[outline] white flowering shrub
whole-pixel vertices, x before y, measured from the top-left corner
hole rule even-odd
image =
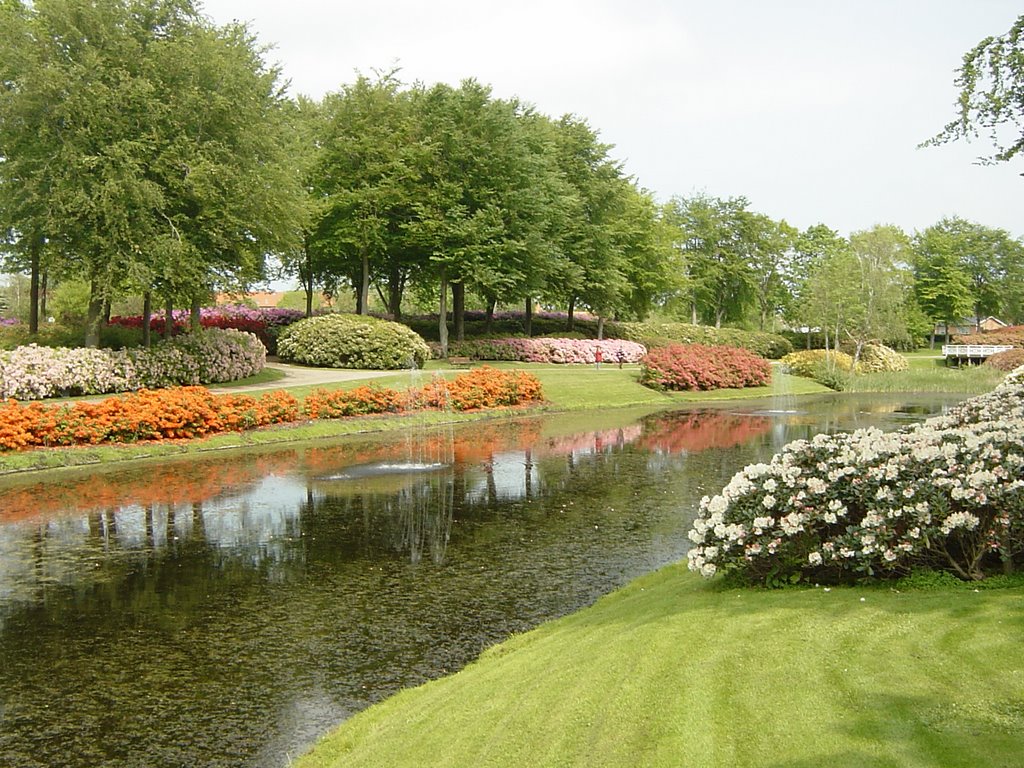
[[[253,334],[233,330],[209,329],[200,333],[182,335],[155,345],[150,349],[122,350],[42,347],[33,344],[0,353],[0,399],[32,400],[63,396],[102,394],[185,385],[205,384],[236,380],[258,373],[265,365],[266,349]]]
[[[688,554],[689,568],[708,576],[721,572],[739,572],[754,582],[769,583],[810,579],[820,582],[838,582],[864,576],[900,576],[917,566],[941,567],[964,579],[979,579],[1022,556],[1024,547],[1024,367],[1016,369],[994,392],[968,400],[945,415],[896,432],[884,433],[874,428],[792,442],[769,462],[747,466],[715,497],[704,497],[689,536],[694,545]]]
[[[313,366],[343,368],[391,370],[409,368],[412,364],[421,369],[431,352],[424,339],[405,325],[371,316],[336,313],[311,317],[296,322],[283,329],[278,338],[278,354],[282,359]]]

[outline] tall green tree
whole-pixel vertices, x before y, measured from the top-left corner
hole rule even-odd
[[[974,307],[971,278],[966,269],[968,254],[972,247],[970,227],[961,219],[945,219],[915,235],[913,239],[914,287],[917,303],[932,322],[932,330],[930,340],[931,348],[935,347],[935,327],[937,323],[943,323],[948,338],[950,328],[958,321],[970,313]]]
[[[414,207],[422,187],[429,150],[419,133],[410,95],[393,71],[378,74],[376,80],[360,75],[356,81],[324,99],[325,122],[314,185],[324,204],[314,235],[321,253],[325,277],[330,275],[333,289],[341,277],[351,282],[355,292],[357,313],[365,314],[369,305],[371,285],[389,284],[388,309],[394,314],[400,313],[401,295],[409,270],[417,266],[408,260],[415,250],[408,245],[405,228],[415,217]]]
[[[742,217],[743,236],[754,273],[754,294],[756,303],[758,327],[763,331],[767,329],[769,319],[774,320],[782,314],[793,299],[790,287],[793,281],[793,269],[794,245],[799,231],[784,221],[776,221],[763,214],[749,213]]]
[[[828,304],[832,286],[828,285],[828,274],[823,268],[849,251],[849,242],[837,232],[820,223],[809,227],[798,235],[794,242],[789,277],[788,287],[792,298],[786,312],[786,317],[792,324],[806,328],[808,349],[811,348],[812,330],[816,325],[828,330],[834,323],[821,319],[830,315]]]
[[[705,321],[720,327],[724,322],[742,320],[756,301],[757,277],[751,260],[756,246],[752,238],[755,233],[746,198],[718,199],[703,194],[689,198],[674,198],[670,203],[668,218],[677,231],[677,244],[684,256],[690,288],[692,322]]]
[[[845,329],[847,337],[854,347],[854,363],[858,361],[863,345],[874,340],[905,341],[909,338],[907,323],[908,311],[913,288],[910,267],[909,238],[899,228],[892,225],[878,225],[870,229],[853,233],[850,237],[850,256],[852,260],[853,293],[849,308],[850,316]]]
[[[298,234],[294,225],[299,190],[291,169],[282,160],[282,99],[276,70],[265,67],[254,39],[243,26],[213,27],[188,0],[41,0],[19,7],[21,25],[12,45],[17,66],[6,73],[0,112],[0,217],[16,238],[39,238],[59,256],[59,271],[87,280],[91,293],[86,343],[96,344],[102,307],[121,292],[160,290],[168,301],[193,301],[217,287],[233,283],[242,285],[262,274],[265,254],[288,246]]]

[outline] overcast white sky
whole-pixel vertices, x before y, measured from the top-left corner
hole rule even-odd
[[[660,200],[702,192],[721,197],[746,196],[755,210],[803,228],[821,221],[844,234],[880,223],[895,223],[911,233],[952,214],[1024,236],[1020,197],[1024,189],[1024,162],[982,167],[973,161],[991,150],[986,140],[916,149],[954,117],[954,72],[965,52],[986,36],[1004,34],[1024,8],[1008,0],[577,0],[526,0],[496,4],[478,0],[290,0],[205,0],[204,12],[217,23],[245,20],[291,83],[291,92],[319,97],[354,79],[355,73],[400,66],[403,81],[456,83],[469,76],[491,86],[496,97],[516,96],[554,117],[570,112],[587,119],[634,177]]]

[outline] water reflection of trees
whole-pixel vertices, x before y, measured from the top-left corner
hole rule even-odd
[[[368,557],[385,551],[412,561],[444,562],[456,520],[478,518],[508,502],[535,500],[570,487],[604,488],[626,505],[633,480],[620,465],[620,456],[629,449],[647,455],[647,471],[670,472],[694,454],[756,441],[772,428],[770,417],[713,410],[659,413],[615,428],[547,434],[542,419],[410,431],[399,440],[381,439],[241,455],[232,459],[205,459],[83,477],[57,484],[26,483],[0,494],[0,583],[0,599],[6,604],[38,600],[43,589],[104,579],[118,563],[145,564],[189,546],[203,550],[211,566],[222,569],[232,564],[267,568],[268,578],[284,578],[289,563],[304,562],[319,539],[347,549],[347,557]],[[438,467],[428,472],[410,471],[342,479],[345,467],[402,463]],[[319,526],[343,527],[342,538]]]

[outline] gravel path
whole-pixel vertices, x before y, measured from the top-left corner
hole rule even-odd
[[[305,367],[277,362],[267,362],[266,369],[280,370],[285,374],[284,378],[270,382],[252,385],[230,387],[208,386],[212,392],[233,393],[300,386],[316,385],[375,378],[388,371]]]

